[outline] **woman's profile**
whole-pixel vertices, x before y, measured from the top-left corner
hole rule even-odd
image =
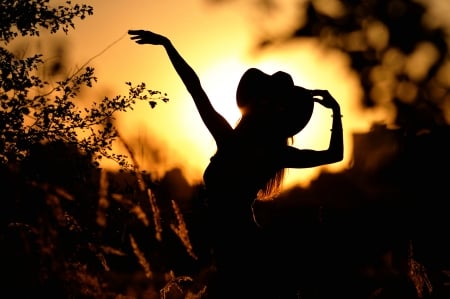
[[[166,37],[146,30],[128,30],[132,40],[139,44],[159,45],[163,46],[172,64],[191,96],[202,119],[215,141],[217,149],[203,175],[207,198],[214,258],[217,269],[217,278],[208,285],[208,298],[279,298],[279,286],[274,282],[274,277],[280,277],[286,273],[276,273],[278,267],[271,257],[272,250],[276,245],[268,243],[254,218],[252,207],[254,200],[273,196],[280,189],[285,169],[292,168],[308,168],[341,161],[343,157],[343,138],[340,106],[327,90],[309,90],[295,85],[290,75],[284,72],[279,72],[269,75],[256,68],[249,68],[241,77],[236,93],[236,102],[242,114],[240,121],[233,127],[213,107],[196,74]],[[324,150],[299,149],[290,144],[292,137],[302,130],[310,120],[315,102],[332,110],[330,146]]]

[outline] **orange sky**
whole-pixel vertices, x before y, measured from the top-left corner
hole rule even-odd
[[[175,167],[181,167],[191,183],[200,181],[202,173],[215,149],[212,137],[203,125],[191,99],[171,65],[162,47],[134,44],[126,34],[128,29],[149,29],[168,36],[183,56],[197,72],[216,109],[234,125],[239,116],[234,97],[235,90],[240,77],[248,67],[258,67],[269,73],[282,70],[291,74],[296,84],[309,88],[328,89],[341,105],[345,137],[345,161],[325,167],[332,171],[337,171],[349,165],[352,151],[351,133],[368,130],[374,120],[384,120],[390,117],[382,112],[375,115],[368,115],[359,109],[359,89],[354,76],[350,72],[345,59],[339,53],[322,51],[312,42],[300,42],[269,48],[257,55],[251,51],[255,41],[257,30],[253,23],[257,14],[250,14],[246,7],[233,5],[208,6],[205,0],[182,1],[112,0],[95,0],[86,2],[94,7],[94,15],[76,23],[76,29],[66,37],[58,35],[69,47],[74,70],[115,42],[112,46],[90,62],[95,69],[99,81],[89,93],[89,97],[93,99],[127,93],[126,80],[134,83],[145,82],[149,88],[166,92],[171,100],[165,104],[159,104],[152,110],[147,103],[138,103],[134,111],[117,117],[120,130],[125,139],[141,138],[142,142],[147,138],[160,149],[158,161],[151,161],[151,151],[144,146],[134,148],[142,166],[160,175],[166,170]],[[331,112],[317,106],[312,119],[305,130],[295,137],[295,146],[319,149],[327,146],[331,125]],[[319,168],[304,170],[290,169],[285,187],[295,184],[305,185],[318,174]],[[287,10],[273,17],[273,26],[267,27],[269,23],[264,21],[265,27],[280,30],[289,25],[283,15],[291,11],[287,5]]]

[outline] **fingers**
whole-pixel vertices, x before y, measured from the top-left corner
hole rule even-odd
[[[315,100],[328,101],[334,100],[334,98],[333,98],[328,90],[314,90],[312,94],[313,94],[313,97]]]
[[[334,109],[334,107],[339,107],[339,105],[335,99],[333,97],[328,90],[313,90],[312,93],[314,102],[316,102],[327,108],[331,108]]]
[[[130,39],[135,40],[137,43],[140,40],[144,39],[144,38],[148,33],[148,31],[144,30],[128,30],[128,34],[131,35]]]
[[[128,34],[132,35],[136,35],[145,33],[147,31],[143,30],[128,30]]]
[[[323,97],[331,95],[330,94],[328,90],[315,89],[317,90],[312,90],[312,95],[315,96],[319,96]]]
[[[149,32],[145,30],[128,30],[128,33],[130,36],[131,34],[130,39],[135,41],[138,44],[144,44],[145,42],[145,35]]]
[[[145,43],[144,42],[144,40],[142,36],[133,36],[129,38],[139,44]]]

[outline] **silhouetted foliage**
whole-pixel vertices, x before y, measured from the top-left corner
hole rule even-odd
[[[73,19],[93,14],[92,6],[66,3],[55,8],[50,7],[49,1],[3,1],[0,5],[1,22],[0,33],[0,149],[0,186],[3,192],[0,222],[1,261],[4,293],[22,298],[40,297],[77,298],[113,298],[127,292],[129,286],[122,283],[121,272],[144,273],[143,278],[137,278],[132,283],[140,280],[147,295],[155,297],[166,282],[166,259],[154,258],[160,239],[148,236],[155,233],[166,234],[173,227],[179,235],[177,245],[181,247],[180,237],[187,244],[189,239],[180,223],[181,211],[175,216],[160,215],[157,202],[152,193],[153,184],[148,174],[143,173],[134,165],[133,172],[127,172],[117,179],[121,183],[114,186],[114,175],[98,168],[98,160],[105,157],[115,160],[122,167],[130,166],[129,157],[112,152],[112,143],[120,137],[113,121],[115,113],[132,110],[136,101],[147,101],[152,109],[159,101],[168,102],[168,97],[160,92],[148,89],[145,83],[135,84],[125,82],[129,89],[128,94],[93,101],[91,105],[82,102],[78,95],[83,87],[91,88],[96,81],[93,68],[86,65],[67,76],[56,70],[53,63],[48,81],[45,74],[46,60],[41,53],[21,58],[7,47],[14,38],[37,35],[43,30],[55,33],[61,30],[67,33],[74,26]],[[160,217],[173,220],[161,226]],[[152,226],[149,221],[152,217],[161,227]]]
[[[339,50],[347,54],[350,59],[352,68],[358,75],[364,92],[362,102],[366,108],[385,106],[396,108],[397,115],[395,124],[414,134],[419,131],[432,129],[447,123],[444,114],[450,100],[449,66],[448,29],[441,24],[433,22],[426,3],[412,0],[379,1],[373,0],[351,0],[319,1],[310,0],[299,2],[299,14],[306,18],[299,18],[296,26],[289,35],[289,39],[306,38],[316,38],[326,47]],[[262,47],[280,39],[276,36],[261,42]],[[274,0],[269,2],[278,3]]]
[[[74,28],[73,19],[78,17],[81,19],[93,14],[93,7],[85,4],[72,4],[71,1],[65,1],[64,5],[60,5],[56,7],[49,6],[49,0],[36,0],[24,1],[15,0],[11,1],[2,1],[0,15],[1,22],[0,29],[0,40],[7,43],[19,35],[26,36],[38,36],[41,29],[49,30],[52,34],[62,29],[66,34],[70,28]]]
[[[75,4],[72,7],[70,1],[66,2],[66,6],[48,7],[48,1],[5,1],[1,3],[2,25],[0,31],[1,41],[5,44],[0,47],[0,98],[1,102],[0,117],[0,146],[2,150],[0,157],[0,163],[17,163],[28,155],[31,147],[38,143],[61,141],[75,145],[98,161],[102,156],[115,160],[122,167],[130,166],[126,156],[112,152],[112,143],[119,135],[114,123],[114,113],[132,110],[136,100],[148,101],[152,109],[159,100],[168,101],[166,95],[161,92],[147,89],[145,82],[135,85],[128,81],[129,93],[125,96],[118,95],[112,98],[105,97],[99,102],[94,101],[90,107],[82,107],[77,104],[79,91],[85,87],[92,87],[97,80],[94,74],[94,68],[87,66],[56,82],[47,81],[40,71],[44,66],[43,55],[39,53],[22,59],[7,49],[7,44],[18,35],[39,35],[40,30],[48,30],[52,33],[62,30],[67,33],[70,28],[74,28],[73,20],[76,16],[82,18],[93,13],[92,6]]]
[[[425,22],[426,10],[425,6],[416,1],[405,0],[397,1],[340,1],[344,7],[343,15],[336,17],[328,17],[322,13],[311,4],[308,5],[307,12],[308,20],[306,24],[295,32],[294,36],[317,35],[328,46],[338,48],[349,54],[352,67],[360,76],[362,86],[364,90],[364,104],[369,107],[382,104],[387,101],[392,101],[397,108],[397,115],[396,124],[415,132],[425,129],[431,129],[437,125],[445,125],[442,108],[449,99],[448,95],[449,87],[447,77],[450,72],[448,68],[449,58],[449,53],[445,28],[431,26]],[[406,106],[412,107],[408,109],[402,108]]]
[[[190,227],[192,221],[189,216],[184,224],[184,214],[190,215],[187,207],[181,208],[172,200],[173,209],[159,210],[167,198],[155,198],[154,207],[150,207],[148,195],[152,193],[167,194],[175,186],[166,180],[165,186],[160,186],[146,173],[109,172],[93,167],[89,156],[78,151],[77,147],[58,142],[44,145],[36,145],[17,168],[0,166],[0,187],[4,193],[0,215],[0,238],[2,245],[0,251],[3,279],[3,291],[7,293],[14,292],[16,297],[23,298],[54,296],[60,298],[115,298],[122,294],[145,293],[147,298],[159,298],[159,291],[179,273],[193,274],[196,270],[195,259],[191,254],[198,251],[197,242],[194,248],[188,248],[191,232],[186,231],[186,224]],[[151,219],[156,217],[163,220],[158,228],[152,225]],[[155,237],[156,230],[161,233],[159,239]]]

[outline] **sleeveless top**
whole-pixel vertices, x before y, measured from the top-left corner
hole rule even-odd
[[[213,216],[225,221],[235,223],[253,221],[252,205],[257,196],[258,191],[263,188],[270,179],[280,168],[273,159],[273,155],[279,155],[280,151],[279,147],[262,148],[249,142],[234,136],[218,149],[216,154],[211,158],[210,162],[205,171],[203,176],[207,197],[207,203]]]

